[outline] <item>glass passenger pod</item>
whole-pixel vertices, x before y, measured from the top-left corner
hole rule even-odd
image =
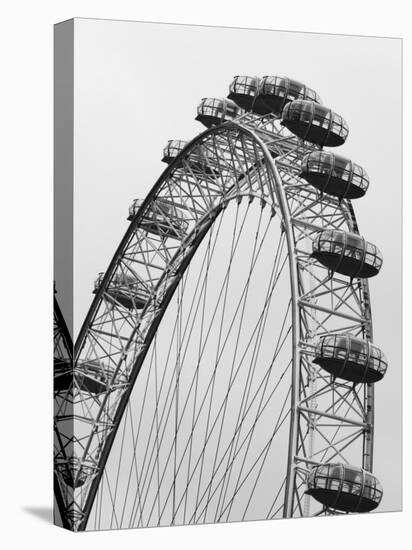
[[[212,157],[210,156],[202,145],[198,145],[191,149],[186,159],[185,159],[189,164],[192,171],[197,172],[205,173],[211,176],[215,176],[219,173],[213,166],[214,163]],[[163,151],[163,156],[162,161],[170,165],[178,156],[188,144],[190,142],[179,140],[169,140]],[[133,219],[132,215],[129,219]]]
[[[188,143],[187,141],[179,140],[169,140],[167,144],[163,150],[163,155],[162,162],[169,164],[181,153]]]
[[[71,457],[65,461],[59,462],[56,466],[57,472],[68,486],[76,489],[83,486],[86,482],[91,480],[97,471],[97,466],[89,461],[82,461],[76,457]]]
[[[111,297],[115,302],[130,310],[137,309],[135,310],[143,309],[149,298],[150,293],[146,285],[141,279],[134,276],[123,273],[116,273],[113,277],[106,291],[107,296]],[[94,294],[98,292],[105,274],[101,272],[95,282]]]
[[[188,227],[188,223],[180,209],[159,199],[153,201],[149,208],[146,211],[141,221],[140,226],[147,231],[158,235],[162,237],[169,237],[179,239],[186,235]],[[135,199],[129,208],[129,213],[128,220],[132,221],[143,203],[141,199]]]
[[[246,111],[252,111],[259,115],[264,115],[268,114],[272,111],[263,101],[260,95],[260,80],[258,77],[244,76],[235,76],[229,87],[229,93],[228,98],[236,103],[240,107]]]
[[[220,125],[221,123],[233,120],[242,114],[242,111],[234,102],[227,99],[203,98],[197,109],[197,114],[196,119],[209,128],[213,126]]]
[[[343,231],[327,229],[319,233],[313,243],[313,247],[312,256],[331,271],[354,278],[354,277],[367,278],[377,275],[381,268],[383,261],[382,256],[378,248],[359,235]]]
[[[99,394],[107,391],[110,387],[114,373],[114,369],[109,367],[101,362],[96,360],[91,360],[83,363],[75,368],[75,373],[76,381],[80,388],[83,390],[93,394]]]
[[[341,145],[345,142],[349,132],[348,126],[346,122],[342,117],[326,107],[318,104],[312,101],[304,100],[295,100],[286,104],[282,111],[281,120],[281,124],[287,128],[298,137],[302,139],[321,146],[328,146],[333,147]]]
[[[332,334],[321,337],[316,345],[314,362],[320,366],[327,372],[336,377],[355,383],[375,383],[382,379],[387,369],[388,364],[385,356],[381,350],[366,340],[356,338],[348,334]]]
[[[369,186],[369,177],[362,167],[343,157],[328,151],[314,151],[303,157],[300,176],[317,189],[324,193],[343,199],[355,199],[364,196]]]
[[[110,388],[112,381],[114,370],[98,360],[90,360],[74,367],[68,362],[61,362],[57,366],[55,362],[54,379],[54,392],[60,392],[78,388],[82,391],[97,395],[106,391]]]
[[[369,512],[377,508],[381,501],[383,493],[382,487],[377,478],[365,470],[344,464],[328,463],[314,467],[310,472],[307,479],[307,493],[326,507],[344,512],[361,513]]]
[[[315,91],[303,84],[295,80],[289,78],[276,76],[264,76],[261,80],[260,85],[259,96],[261,100],[273,114],[280,115],[285,105],[290,102],[299,99],[307,100],[321,104],[321,100],[319,96]]]

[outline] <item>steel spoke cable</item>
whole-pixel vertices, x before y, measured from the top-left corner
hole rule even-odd
[[[268,513],[266,516],[266,519],[273,519],[283,508],[283,503],[279,506],[272,517],[271,515],[272,511],[276,504],[285,486],[287,476],[285,476],[282,483],[279,488],[275,496]]]
[[[253,429],[250,433],[247,445],[241,467],[239,472],[234,491],[236,493],[246,461],[246,459],[255,431],[255,427],[257,423],[257,419],[254,424],[253,425]],[[291,302],[290,300],[285,314],[281,329],[275,349],[275,354],[277,355],[278,348],[281,341],[281,337],[283,333],[289,313]],[[256,415],[256,419],[259,417],[260,410],[262,406],[264,398],[270,379],[270,374],[266,380],[259,403]],[[241,432],[239,431],[237,440],[234,447],[236,453],[237,446]],[[291,327],[289,327],[286,333],[285,338],[286,339],[291,331]],[[228,512],[227,517],[229,517],[231,511],[232,505],[230,505]],[[232,470],[231,468],[229,475],[229,477]],[[245,406],[247,403],[246,399]],[[229,483],[227,483],[227,488]]]
[[[275,260],[272,272],[269,279],[268,292],[271,287],[273,278],[275,282],[270,294],[270,300],[272,297],[274,289],[286,264],[286,257],[279,271],[278,272],[281,254],[275,256]],[[242,410],[244,411],[247,406],[247,402],[249,398],[250,389],[251,385],[250,384],[248,392],[243,394],[239,409],[238,418],[235,426],[237,426],[242,415]],[[259,328],[261,333],[259,348],[263,337],[264,330],[269,311],[269,306],[268,308],[265,303],[264,316],[265,314],[264,323]],[[228,474],[228,479],[226,483],[226,488],[224,491],[225,483],[222,484],[222,489],[219,497],[218,508],[223,495],[223,502],[224,500],[229,483],[231,468]],[[288,308],[285,314],[280,334],[279,335],[277,344],[275,346],[275,355],[277,354],[277,350],[283,330],[290,304],[289,302]],[[234,449],[235,449],[240,436],[240,432],[239,430],[236,442],[234,444]],[[255,363],[253,371],[256,364],[258,354],[256,352],[255,359]],[[255,354],[257,349],[256,346],[258,340],[256,340],[255,348],[253,352]],[[283,249],[284,240],[280,239],[282,242],[281,252]],[[269,378],[268,376],[265,383],[267,385]],[[232,448],[228,460],[230,462],[230,455],[232,452]],[[248,381],[247,379],[246,384],[247,386]]]
[[[162,377],[160,391],[157,395],[156,399],[155,410],[152,421],[148,441],[150,441],[153,433],[155,434],[154,445],[153,449],[155,450],[156,446],[159,448],[158,436],[158,432],[153,432],[154,426],[158,417],[158,409],[160,394],[162,390],[166,375],[166,369],[165,369]],[[134,439],[133,452],[134,459],[136,456],[136,450],[138,442],[138,433]],[[141,470],[143,471],[148,450],[147,446],[146,451],[144,456]],[[177,318],[176,318],[172,334],[174,334],[176,330],[177,326]],[[140,422],[143,415],[143,402],[140,417],[139,425],[140,427]],[[168,352],[168,357],[171,353],[172,339],[171,341]],[[171,377],[169,388],[171,387],[173,379]],[[132,510],[132,517],[133,515],[133,509],[136,507],[134,503]],[[141,514],[143,513],[141,505]],[[153,349],[155,352],[155,345]],[[163,421],[161,417],[160,422]],[[158,461],[158,454],[157,456],[157,463]],[[149,372],[151,370],[149,366]],[[144,478],[143,480],[142,480],[144,485]]]
[[[125,414],[125,420],[122,432],[121,441],[121,445],[117,469],[115,486],[114,495],[114,504],[110,521],[110,528],[112,528],[115,511],[115,505],[117,497],[119,480],[120,473],[122,462],[123,452],[125,439],[127,419],[130,409],[130,405],[128,404]]]
[[[269,396],[265,404],[262,408],[260,412],[260,416],[261,416],[270,402],[286,373],[289,369],[291,363],[289,362],[286,367],[281,374],[277,383],[275,387]],[[226,456],[229,451],[231,444],[236,436],[237,432],[235,432],[224,453],[216,469],[215,476],[223,463]],[[247,415],[259,393],[261,387],[264,383],[265,379],[263,379],[260,386],[256,392],[254,397],[250,404],[248,411],[246,411],[245,416]],[[239,453],[247,440],[250,430],[249,431],[239,448]],[[198,464],[200,459],[198,459],[191,477],[193,477],[196,468]],[[208,482],[213,484],[213,478]],[[269,375],[270,370],[269,368],[266,376]],[[205,494],[209,486],[207,486],[204,494]],[[240,429],[242,424],[239,425],[238,429]],[[226,471],[226,469],[223,474],[224,478]],[[219,412],[218,414],[216,420],[219,418]],[[187,490],[186,486],[185,493]],[[223,481],[223,477],[221,481]],[[227,466],[230,467],[230,465]]]
[[[283,270],[286,264],[286,258],[285,258],[279,271],[276,278],[275,283],[272,287],[270,293],[268,302],[266,302],[263,310],[263,314],[265,314],[265,311],[268,311],[268,306],[272,297],[275,287],[279,280]],[[240,407],[236,427],[240,424],[239,423],[241,416],[242,406],[242,402]],[[275,348],[275,354],[274,352],[275,357],[277,356],[277,352]],[[269,373],[270,371],[268,370],[265,376],[266,377]],[[233,447],[234,441],[233,439],[232,443],[232,447]],[[230,455],[228,460],[229,462],[230,460]],[[272,365],[273,363],[273,359],[271,364]],[[279,339],[280,337],[282,335],[279,335]],[[282,348],[283,346],[283,342],[282,342]],[[223,489],[224,485],[223,487],[222,485],[222,491]],[[221,498],[220,496],[219,501]],[[236,431],[237,433],[237,428]]]
[[[225,283],[225,289],[224,293],[222,311],[216,351],[215,362],[212,377],[212,383],[209,401],[209,409],[208,409],[206,425],[204,441],[204,448],[206,448],[207,435],[209,429],[210,417],[214,393],[216,371],[219,364],[219,355],[222,336],[224,318],[226,311],[226,304],[232,265],[232,261],[234,254],[234,247],[236,231],[238,222],[239,204],[236,210],[236,214],[231,243],[230,256],[231,260],[227,269],[227,277]],[[205,454],[203,454],[200,469],[198,487],[198,491],[199,493],[202,477]],[[259,228],[260,224],[261,217],[259,220]]]
[[[244,511],[242,517],[242,522],[245,518],[251,502],[255,493],[258,483],[270,450],[270,444],[264,454],[263,459],[250,494]],[[244,463],[243,462],[241,472],[238,479],[229,509],[227,515],[227,521],[236,495],[240,489],[242,485],[240,481],[243,470]],[[283,404],[275,429],[280,421],[280,417],[284,410],[289,399],[290,391],[289,391]],[[250,444],[251,439],[250,437],[248,445]],[[223,510],[222,515],[225,514]],[[290,414],[290,411],[287,412]]]
[[[200,283],[200,277],[199,277],[194,294],[188,317],[188,321],[185,328],[185,332],[186,332],[195,300],[198,287]],[[209,240],[207,250],[210,257],[210,249],[213,233],[213,226],[209,234]],[[158,437],[160,428],[157,426],[156,437],[158,443],[157,462],[158,465],[159,444]],[[172,336],[170,343],[169,349],[170,350],[172,345],[174,332],[173,331]],[[205,264],[204,260],[200,271],[202,272]],[[216,244],[216,239],[214,242],[212,254]],[[167,373],[167,368],[165,368],[163,373]],[[158,479],[158,486],[160,486],[159,477]],[[220,219],[219,226],[220,227],[221,220]],[[209,257],[208,262],[211,261]],[[200,303],[200,296],[198,304]],[[197,304],[196,311],[197,311],[198,306]],[[170,384],[169,389],[170,391],[171,386]],[[170,354],[169,350],[168,358]],[[150,435],[149,438],[150,441]],[[190,338],[190,333],[189,336]],[[168,394],[169,396],[169,391]]]
[[[166,418],[167,418],[170,412],[170,409],[172,405],[173,401],[173,396],[172,394],[172,399],[170,403],[169,408],[167,411]],[[166,424],[163,430],[160,443],[161,443],[165,434],[166,428]],[[162,421],[163,416],[166,412],[166,408],[164,413],[162,413],[162,417],[161,419]],[[222,218],[221,219],[219,223],[219,230],[220,228]],[[216,234],[215,243],[216,245],[217,240],[217,236]],[[194,377],[193,376],[191,388],[192,387],[194,379]],[[149,470],[147,469],[146,477],[149,473]],[[169,387],[169,392],[171,388],[171,384]],[[148,493],[148,491],[146,491],[146,496]],[[212,324],[213,322],[213,317],[211,323]],[[152,475],[152,473],[150,478],[151,480]],[[213,249],[213,253],[214,251],[214,250],[215,246]],[[165,373],[166,371],[168,369],[165,369]],[[153,469],[152,472],[153,474]]]
[[[223,284],[220,290],[219,295],[218,301],[213,314],[207,333],[206,340],[209,336],[212,325],[218,309],[218,305],[223,291],[225,282],[227,278],[227,273],[226,271],[225,279]],[[232,253],[230,261],[232,263],[234,254],[238,244],[240,238],[240,234],[243,230],[247,212],[246,212],[244,216],[234,248],[233,255]],[[181,419],[179,423],[180,424],[187,406],[190,396],[190,390],[192,389],[196,374],[193,376],[190,388],[182,413]],[[209,381],[200,409],[202,409],[206,400],[209,390],[211,386],[211,381]],[[202,355],[205,348],[206,342],[205,340],[201,354]],[[200,410],[199,412],[196,421],[197,421],[200,415]],[[197,370],[200,365],[200,360],[197,366]],[[185,453],[187,449],[187,445],[185,446]],[[168,457],[167,464],[170,457],[170,453]],[[162,436],[163,439],[165,429]]]
[[[156,442],[157,446],[156,453],[156,471],[158,487],[160,484],[160,474],[159,455],[160,451],[158,438],[159,430],[159,425],[158,410],[157,404],[155,410],[156,424]],[[158,395],[158,373],[157,350],[157,333],[154,338],[155,360],[155,385],[156,405],[157,403]],[[160,495],[159,493],[158,504],[158,513],[160,516],[160,505],[161,507],[160,499]]]
[[[255,399],[257,396],[261,386],[264,382],[264,379],[257,391],[255,395]],[[217,415],[215,423],[218,419],[220,414],[220,410]],[[225,397],[224,404],[228,396],[228,392]],[[254,399],[253,399],[251,403],[251,407],[253,405]],[[268,374],[270,369],[268,369]],[[240,368],[239,366],[238,370],[239,372],[239,368]],[[253,335],[252,336],[253,338]],[[246,355],[246,352],[245,353]]]
[[[137,461],[136,452],[135,446],[133,446],[132,460],[129,472],[125,498],[124,499],[123,507],[121,517],[121,525],[123,523],[127,502],[129,492],[131,483],[131,478],[134,470],[136,477],[137,483],[139,483],[139,477]],[[139,418],[139,423],[137,429],[137,434],[134,438],[134,432],[133,415],[130,411],[130,420],[132,435],[132,439],[136,442],[139,436],[141,423],[141,414]],[[149,376],[146,383],[144,394],[142,402],[142,411],[145,403],[149,385]],[[140,489],[138,489],[132,509],[133,510],[138,498],[140,503]],[[152,351],[150,363],[149,371],[151,371],[154,357],[154,352]],[[129,400],[128,407],[132,406],[131,405]]]
[[[148,393],[149,383],[150,379],[150,375],[152,368],[154,357],[154,348],[152,351],[148,372],[148,374],[144,388],[144,392],[140,410],[139,419],[136,436],[132,438],[137,442],[138,441],[140,432],[143,415],[143,409],[144,409]],[[136,475],[138,478],[138,468],[136,454],[134,449],[132,462],[131,469],[132,471],[134,464],[136,468]],[[138,495],[136,493],[136,500]],[[131,415],[131,419],[134,417]],[[140,490],[139,493],[140,495]]]
[[[222,407],[221,406],[217,419],[215,420],[218,420],[219,415],[221,411]],[[197,421],[199,417],[199,413],[197,418],[196,422]],[[246,356],[247,350],[246,348],[245,354]],[[204,403],[204,399],[202,404],[203,405]],[[206,392],[206,397],[207,395],[207,390]],[[252,333],[252,337],[253,339],[253,335]],[[239,309],[239,305],[238,308],[236,309]],[[249,344],[250,346],[250,341]],[[227,395],[226,398],[227,400]],[[215,423],[214,426],[216,423],[215,421]]]
[[[181,365],[180,363],[181,341],[182,308],[183,297],[182,292],[180,287],[180,296],[178,291],[177,301],[177,305],[179,313],[178,333],[176,341],[177,347],[177,360],[176,358],[177,369],[175,369],[176,380],[175,399],[175,413],[174,446],[174,461],[173,468],[174,466],[173,487],[173,513],[175,509],[176,493],[176,477],[177,455],[178,422],[179,412],[179,381]],[[158,494],[160,493],[158,490]],[[160,486],[160,480],[159,483]],[[172,522],[173,525],[173,519]]]
[[[234,348],[234,351],[229,379],[229,385],[232,380],[237,354],[239,347],[239,343],[242,325],[243,325],[243,320],[246,308],[246,303],[247,295],[243,303],[243,304],[239,327]],[[277,259],[280,258],[280,253],[283,247],[284,242],[283,235],[278,241],[277,249],[275,255],[275,261],[273,269],[269,279],[269,283],[268,287],[270,288],[271,286],[274,274],[276,271],[276,267],[278,263]],[[226,400],[224,409],[218,438],[218,442],[217,446],[219,446],[223,429],[223,425],[224,423],[228,400],[227,402]],[[217,458],[217,454],[216,452],[214,463],[212,469],[212,479],[214,475]],[[219,508],[221,493],[216,507],[216,511]],[[265,309],[268,313],[269,308]],[[206,517],[207,510],[206,508],[205,515]]]
[[[253,433],[258,420],[268,405],[279,386],[290,366],[290,362],[282,373],[264,406],[259,405],[259,409],[256,415],[255,420],[241,444],[242,448],[246,441],[250,441],[250,438]],[[255,394],[250,406],[247,410],[245,414],[247,414],[251,408],[251,406],[257,397],[262,385],[266,387],[268,379],[272,371],[273,364],[279,352],[277,351],[265,376],[261,383],[259,389]],[[238,454],[239,444],[239,436],[238,434],[237,446],[233,452],[233,443],[235,440],[234,438],[231,443],[232,447],[231,451],[236,455]],[[280,348],[282,348],[288,337],[290,331],[290,327],[282,342]],[[244,415],[240,421],[238,433],[239,434],[244,422],[245,415]],[[227,472],[231,472],[232,468],[228,463],[226,470],[225,477],[227,476]],[[227,483],[225,493],[222,502],[222,507],[226,497],[226,493],[228,485]]]
[[[210,323],[208,334],[210,331],[210,329],[213,324],[214,318],[217,310],[218,304],[215,309],[214,314]],[[172,394],[172,399],[170,403],[169,408],[167,412],[166,417],[169,415],[171,406],[172,406],[174,396]],[[161,441],[162,441],[165,434],[166,426],[165,426],[161,437]],[[188,395],[184,408],[182,415],[183,414],[186,407],[189,397]],[[192,379],[191,388],[192,388],[195,378],[195,374]],[[244,219],[242,223],[242,228],[246,217],[246,213]],[[217,241],[217,234],[216,237],[215,244]],[[220,223],[219,225],[219,230],[220,228]],[[190,394],[190,389],[189,392]],[[162,416],[163,418],[163,413]]]
[[[176,328],[176,321],[175,323],[175,327],[172,333],[172,337],[170,343],[168,354],[168,358],[169,357],[173,340],[173,336],[175,332]],[[160,392],[162,390],[167,370],[168,369],[164,369],[162,379]],[[158,440],[159,428],[156,432],[156,437],[157,445],[158,449],[160,444]],[[156,404],[155,416],[158,415],[158,403],[159,399],[158,397]],[[154,422],[152,422],[152,424],[149,436],[149,440],[150,440],[152,431],[153,430]],[[172,382],[172,378],[171,381],[169,385],[169,390],[167,393],[168,396],[171,388]],[[163,416],[162,416],[159,422],[159,426],[163,419]],[[135,448],[137,444],[137,440],[135,443]]]
[[[277,422],[276,427],[271,436],[269,440],[265,445],[263,449],[259,454],[258,457],[253,464],[244,478],[238,489],[238,492],[246,481],[256,466],[259,462],[262,456],[264,456],[266,452],[274,438],[277,432],[282,426],[290,414],[290,409],[281,421]],[[212,498],[217,490],[222,480],[220,480],[215,488],[211,497]],[[226,509],[230,504],[228,504],[218,519],[220,521],[221,516],[225,513]],[[232,464],[237,457],[236,456],[232,457]],[[194,514],[190,520],[190,522],[193,518]],[[237,495],[233,495],[232,499],[233,498]],[[289,391],[287,396],[289,398]],[[285,402],[287,401],[285,398]]]
[[[199,339],[197,365],[201,364],[200,363],[200,355],[202,347],[203,332],[206,303],[207,290],[208,276],[208,272],[205,279],[205,292],[203,296],[202,310],[201,315],[201,323]],[[191,427],[191,431],[194,431],[194,427],[196,408],[197,403],[199,371],[197,367],[196,372],[195,390],[193,403]],[[192,454],[193,440],[191,437],[190,442],[187,473],[187,481],[190,476]],[[186,493],[185,497],[183,517],[183,524],[186,520],[187,502],[188,493]],[[208,255],[211,253],[208,249]],[[160,511],[159,513],[159,519],[160,517]]]

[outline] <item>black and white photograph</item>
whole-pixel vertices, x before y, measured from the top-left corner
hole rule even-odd
[[[392,39],[85,19],[78,18],[55,25],[56,111],[55,249],[56,313],[55,422],[55,472],[56,522],[73,531],[117,529],[349,514],[401,510],[401,287],[401,132],[401,41]],[[69,172],[58,152],[71,146]],[[59,123],[71,108],[73,127]],[[67,98],[67,81],[74,86]],[[230,43],[230,56],[221,54]],[[167,51],[155,45],[167,42]]]

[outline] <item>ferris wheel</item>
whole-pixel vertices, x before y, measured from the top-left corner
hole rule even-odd
[[[374,385],[383,378],[388,364],[383,353],[372,341],[372,322],[368,278],[379,274],[383,259],[377,247],[360,235],[352,204],[367,193],[369,179],[363,167],[329,150],[344,143],[349,131],[344,119],[322,104],[317,92],[290,78],[236,76],[231,84],[228,99],[203,98],[196,117],[207,129],[190,141],[172,140],[165,146],[163,161],[168,165],[144,201],[134,200],[128,212],[129,225],[107,269],[96,278],[93,301],[78,336],[70,376],[60,376],[55,389],[56,446],[55,451],[56,498],[63,521],[74,530],[189,524],[371,511],[379,505],[383,491],[373,473]]]

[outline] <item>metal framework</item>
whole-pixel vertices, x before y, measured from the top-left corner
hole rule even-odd
[[[325,335],[346,333],[367,340],[372,340],[372,324],[368,282],[364,279],[346,277],[330,271],[312,257],[312,245],[321,231],[331,229],[359,233],[351,202],[322,193],[300,177],[300,163],[306,155],[321,148],[296,137],[280,124],[279,116],[242,113],[236,119],[211,128],[193,139],[166,169],[136,212],[109,266],[96,287],[94,299],[76,342],[72,381],[55,392],[56,462],[65,466],[56,470],[56,491],[61,515],[72,530],[100,528],[249,519],[251,510],[236,514],[236,497],[252,478],[246,476],[247,453],[243,454],[243,466],[235,467],[236,452],[243,444],[240,436],[243,419],[233,428],[234,446],[230,439],[226,455],[219,439],[209,483],[203,486],[199,476],[192,482],[202,489],[194,504],[184,491],[181,498],[175,483],[181,467],[187,469],[189,486],[196,469],[181,449],[181,464],[176,449],[180,415],[184,415],[181,398],[174,397],[176,433],[171,443],[171,462],[175,461],[174,470],[164,458],[165,478],[159,472],[160,435],[165,432],[172,413],[161,418],[156,402],[151,433],[137,437],[130,418],[139,416],[130,404],[139,381],[153,357],[158,331],[172,301],[183,302],[186,277],[197,251],[204,247],[206,261],[210,250],[211,235],[230,205],[253,204],[279,225],[278,253],[273,247],[273,257],[287,274],[289,289],[285,330],[289,359],[286,371],[288,389],[282,397],[286,403],[272,423],[288,425],[288,433],[282,444],[288,450],[281,479],[272,480],[271,504],[264,517],[287,517],[325,513],[305,492],[308,473],[312,467],[327,462],[352,463],[372,472],[374,395],[373,384],[355,384],[334,378],[313,362],[317,339]],[[124,491],[119,486],[120,464],[112,482],[106,467],[112,453],[119,453],[126,431],[132,432],[130,475]],[[121,290],[128,295],[128,307],[112,289],[115,282],[128,277],[143,284],[147,300],[142,304],[132,284]],[[99,390],[86,383],[91,363],[99,368],[104,383]],[[160,221],[153,216],[157,204],[169,205],[174,215]],[[276,430],[263,445],[262,458],[249,468],[260,469],[275,438]],[[237,483],[230,486],[229,474],[220,469],[220,458],[231,472],[236,467]],[[143,392],[133,399],[141,404],[140,421],[145,422]],[[104,513],[105,499],[113,505],[107,520],[98,520]],[[136,459],[137,446],[147,444],[147,455]],[[171,387],[173,396],[179,392],[178,370]],[[129,489],[133,484],[135,502],[125,505]],[[167,479],[170,491],[159,494],[162,480]],[[174,340],[181,352],[184,337],[181,332]],[[246,435],[245,446],[251,453],[251,436]],[[185,224],[175,224],[176,215],[184,217]],[[251,380],[246,403],[251,403],[252,389]],[[143,509],[149,502],[153,502],[150,514]],[[192,503],[195,511],[186,514],[186,507]],[[62,472],[70,469],[71,483]],[[146,374],[146,384],[151,385],[152,375]],[[115,509],[115,502],[120,499],[124,503]],[[214,508],[214,515],[208,515],[209,506]],[[268,472],[265,483],[270,485],[271,479]],[[185,516],[179,514],[184,502]],[[261,406],[256,412],[256,422],[261,412]],[[247,490],[253,494],[255,484]],[[183,321],[179,316],[178,331]]]
[[[54,349],[54,391],[56,396],[59,377],[63,377],[68,373],[71,378],[72,374],[73,352],[73,342],[55,295],[54,297],[53,333]],[[54,475],[54,492],[57,506],[60,516],[58,523],[67,528],[72,527],[66,515],[62,513],[66,505],[60,486],[59,476],[56,467],[58,461],[59,455],[63,458],[63,462],[68,463],[68,456],[65,450],[67,447],[67,441],[63,441],[64,433],[54,425],[54,446],[55,450],[54,457],[55,470]],[[54,418],[56,419],[59,413],[56,407],[58,404],[55,400]],[[65,429],[66,435],[69,435],[70,430]],[[57,511],[55,506],[55,515]]]

